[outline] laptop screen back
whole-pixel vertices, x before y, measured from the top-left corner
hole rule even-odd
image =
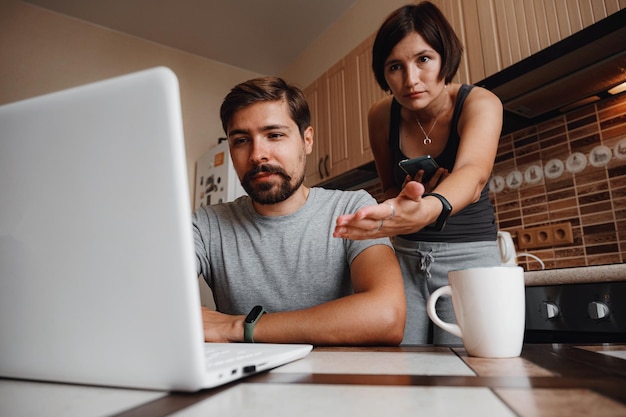
[[[3,106],[0,115],[0,376],[107,385],[189,389],[200,386],[203,336],[191,228],[191,218],[178,83],[174,73],[165,68],[156,68]]]

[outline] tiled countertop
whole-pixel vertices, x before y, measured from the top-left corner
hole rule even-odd
[[[599,282],[622,281],[626,281],[626,264],[615,264],[611,265],[607,265],[571,268],[557,269],[525,272],[525,280],[526,286],[554,285],[563,284],[594,283]]]
[[[624,345],[584,347],[551,344],[547,345],[525,345],[519,358],[492,359],[469,357],[463,349],[426,346],[408,346],[396,348],[318,347],[306,358],[267,373],[260,374],[216,393],[185,394],[184,401],[197,398],[194,404],[185,403],[183,409],[175,413],[175,417],[200,417],[212,415],[301,416],[358,416],[363,417],[392,415],[396,417],[421,415],[483,417],[626,416],[626,394],[623,388],[626,381],[626,360],[603,354],[605,348],[617,353],[624,350]],[[166,399],[153,402],[150,409],[136,409],[116,417],[154,416],[146,411],[156,411],[158,404],[170,405],[182,398],[172,395]]]
[[[0,379],[0,415],[36,417],[54,415],[72,416],[161,417],[169,416],[188,417],[253,415],[259,417],[377,416],[413,417],[417,415],[487,417],[626,416],[626,361],[623,357],[626,346],[621,344],[581,345],[551,343],[547,344],[524,344],[520,357],[499,359],[469,357],[463,347],[423,346],[381,347],[317,347],[305,358],[271,371],[252,376],[238,382],[195,393],[168,393]]]

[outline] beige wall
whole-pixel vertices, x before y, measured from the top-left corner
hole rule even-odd
[[[14,0],[0,0],[0,104],[7,103],[139,70],[162,65],[171,68],[179,77],[186,143],[187,162],[191,197],[193,193],[195,162],[199,157],[216,144],[218,138],[224,136],[219,119],[219,107],[225,95],[233,85],[259,74],[237,68],[80,21]]]
[[[351,8],[323,34],[298,56],[284,72],[280,75],[291,82],[303,87],[307,86],[362,42],[369,36],[376,32],[388,14],[399,7],[414,2],[410,0],[357,0]]]

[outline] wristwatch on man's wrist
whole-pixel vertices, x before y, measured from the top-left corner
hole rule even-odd
[[[258,306],[253,307],[249,313],[246,317],[244,321],[244,341],[248,343],[254,343],[253,335],[255,326],[257,322],[260,318],[266,312],[261,305],[256,305]]]
[[[427,227],[436,231],[442,231],[452,211],[452,207],[446,198],[441,195],[437,193],[423,193],[422,198],[429,196],[433,196],[440,200],[443,206],[442,210],[436,221],[432,224]]]

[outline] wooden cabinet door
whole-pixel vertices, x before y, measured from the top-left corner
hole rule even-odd
[[[320,106],[320,84],[324,84],[322,80],[317,80],[305,89],[303,91],[307,100],[311,114],[311,122],[314,132],[312,152],[307,157],[306,165],[305,182],[306,186],[312,186],[320,182],[324,177],[323,159],[326,152],[324,142],[322,138],[326,136],[325,130],[323,126],[327,119],[323,115]]]
[[[432,0],[444,14],[456,32],[464,46],[464,53],[455,81],[475,83],[534,54],[545,48],[626,7],[626,1],[622,0]]]
[[[326,80],[326,101],[323,102],[327,109],[328,127],[326,142],[328,159],[329,176],[333,177],[345,172],[349,169],[349,160],[346,99],[346,72],[345,59],[341,59],[338,63],[331,67],[327,73]]]
[[[314,141],[313,152],[307,157],[306,184],[313,185],[323,182],[350,169],[349,160],[346,120],[347,116],[345,93],[346,78],[345,59],[339,62],[304,90],[312,115],[312,125],[314,129]]]
[[[483,11],[479,22],[481,33],[485,40],[483,44],[483,53],[494,55],[493,62],[500,62],[496,67],[490,66],[485,68],[485,77],[514,64],[616,12],[625,7],[626,3],[622,0],[491,0],[485,1],[477,0],[478,7]],[[479,80],[473,78],[474,83]],[[489,39],[491,33],[493,38]],[[484,12],[489,9],[489,13]]]
[[[354,168],[372,161],[373,157],[370,145],[367,118],[368,111],[374,103],[387,95],[376,83],[372,69],[372,57],[371,50],[374,39],[373,35],[351,52],[346,58],[346,69],[348,76],[346,87],[347,125],[350,167]]]

